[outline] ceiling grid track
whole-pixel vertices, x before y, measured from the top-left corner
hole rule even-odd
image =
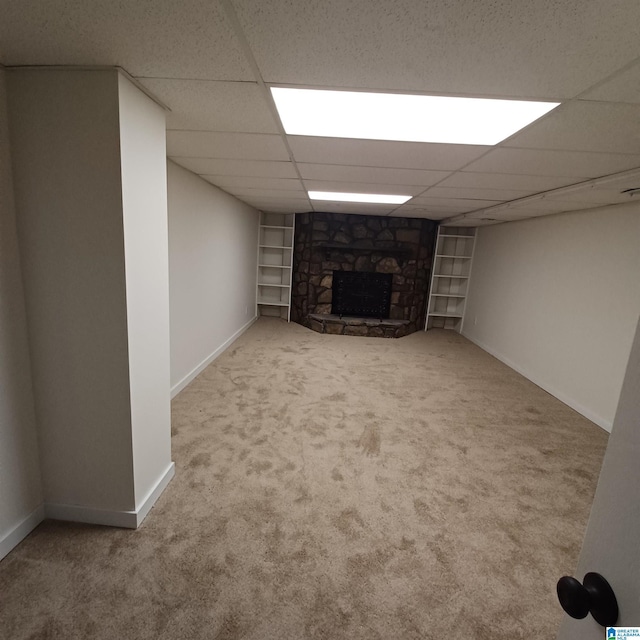
[[[280,136],[284,144],[293,167],[304,191],[304,198],[308,200],[307,190],[286,136],[286,133],[283,127],[270,91],[265,82],[252,50],[246,37],[239,20],[230,0],[219,0],[233,28],[235,35],[239,42],[245,56],[250,65],[260,90],[279,131]],[[313,202],[309,200],[311,208],[313,208]]]

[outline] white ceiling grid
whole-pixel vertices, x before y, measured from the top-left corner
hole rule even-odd
[[[167,119],[167,152],[171,159],[258,209],[283,212],[317,210],[449,219],[461,224],[478,225],[630,201],[635,197],[619,191],[639,185],[640,149],[640,40],[637,36],[640,8],[637,0],[490,1],[410,0],[268,0],[121,0],[117,3],[84,3],[73,0],[4,0],[0,30],[0,62],[6,65],[114,65],[123,67],[171,109]],[[285,136],[268,89],[273,85],[560,101],[562,106],[495,147]],[[308,201],[306,189],[414,195],[405,206]],[[623,172],[615,181],[598,179]]]

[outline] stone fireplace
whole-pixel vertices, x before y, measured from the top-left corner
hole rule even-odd
[[[423,328],[429,278],[438,223],[429,220],[379,216],[369,216],[316,212],[297,215],[294,243],[293,282],[291,319],[317,332],[378,337],[400,337]],[[347,306],[343,306],[345,291],[351,299]]]

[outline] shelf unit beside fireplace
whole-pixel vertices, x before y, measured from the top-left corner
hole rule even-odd
[[[450,329],[460,332],[462,328],[475,241],[475,229],[462,227],[444,227],[439,227],[432,274],[425,329],[438,328]]]
[[[295,219],[294,214],[283,214],[267,212],[261,212],[260,219],[258,250],[257,293],[257,314],[263,316],[274,316],[290,321],[290,307],[293,252],[294,225]]]

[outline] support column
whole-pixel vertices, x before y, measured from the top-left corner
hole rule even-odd
[[[137,526],[173,474],[170,452],[168,263],[166,196],[166,163],[164,111],[116,70],[44,69],[13,69],[9,74],[9,109],[19,241],[22,259],[46,513],[51,517],[119,526]]]

